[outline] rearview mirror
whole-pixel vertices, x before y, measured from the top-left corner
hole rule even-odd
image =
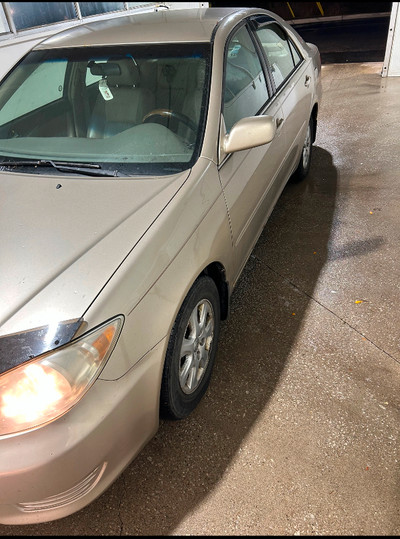
[[[222,144],[224,152],[229,153],[247,149],[266,144],[272,141],[275,135],[276,127],[273,117],[261,115],[262,116],[257,116],[247,117],[240,120],[233,126],[229,134],[225,135]]]

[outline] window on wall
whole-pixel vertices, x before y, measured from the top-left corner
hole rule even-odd
[[[21,30],[50,24],[58,22],[63,22],[75,19],[77,18],[73,2],[8,2],[9,12],[13,20],[16,30]]]
[[[56,23],[66,22],[97,15],[103,15],[107,13],[124,11],[142,7],[146,7],[156,2],[81,2],[77,3],[71,2],[9,2],[4,4],[5,8],[0,5],[0,34],[12,31],[18,31],[47,26]],[[10,29],[4,12],[4,8],[7,12],[9,17],[12,21],[15,28]],[[75,9],[75,5],[79,6],[79,10]],[[76,13],[80,10],[80,14]]]
[[[145,6],[149,4],[154,4],[154,2],[126,2],[127,7],[128,9],[133,8]]]
[[[258,37],[260,41],[271,67],[272,77],[277,89],[290,74],[301,61],[301,58],[296,48],[290,41],[281,28],[274,24],[271,24],[256,31]]]
[[[79,6],[81,13],[82,17],[91,16],[99,14],[111,12],[125,10],[125,2],[79,2]]]
[[[10,32],[9,26],[2,7],[0,5],[0,34],[6,33]]]

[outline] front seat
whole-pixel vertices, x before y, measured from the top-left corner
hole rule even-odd
[[[154,108],[155,104],[154,94],[148,89],[144,90],[140,85],[140,69],[131,57],[117,59],[111,59],[104,63],[91,62],[88,67],[93,75],[101,75],[102,79],[99,83],[99,91],[89,121],[87,133],[87,138],[107,138],[123,131],[140,123],[145,114]]]

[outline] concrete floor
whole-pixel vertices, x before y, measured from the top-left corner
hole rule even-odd
[[[287,186],[248,263],[234,295],[231,319],[223,326],[217,364],[209,392],[195,413],[183,422],[163,423],[157,435],[108,491],[87,508],[72,516],[52,523],[22,527],[0,526],[1,535],[400,535],[399,451],[400,313],[400,78],[381,79],[381,63],[359,64],[333,64],[323,66],[323,101],[310,176],[303,184]]]

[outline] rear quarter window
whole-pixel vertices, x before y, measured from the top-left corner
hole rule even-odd
[[[271,24],[255,31],[269,63],[273,80],[277,89],[279,88],[302,60],[300,55],[295,46],[281,28],[277,24]]]

